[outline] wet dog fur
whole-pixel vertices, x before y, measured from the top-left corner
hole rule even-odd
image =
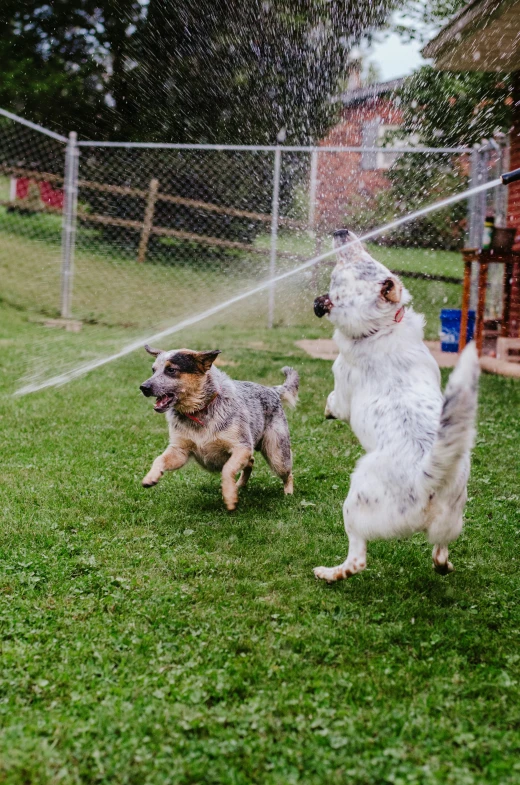
[[[146,346],[146,351],[154,357],[153,375],[140,386],[143,395],[156,397],[155,412],[166,414],[170,440],[168,447],[155,461],[142,483],[146,488],[157,484],[165,472],[180,469],[192,456],[205,470],[222,473],[222,493],[227,510],[234,511],[238,502],[238,489],[246,485],[253,469],[255,451],[261,452],[274,473],[281,477],[286,495],[293,493],[292,457],[288,424],[282,405],[283,401],[294,407],[298,395],[299,377],[294,369],[287,367],[281,369],[285,376],[284,384],[271,388],[250,382],[234,381],[213,364],[220,350],[199,352],[187,349],[164,351]],[[241,472],[237,483],[236,475]]]
[[[337,263],[332,275],[330,292],[315,300],[315,314],[320,317],[326,314],[336,328],[334,338],[341,352],[333,365],[334,389],[328,397],[325,413],[326,417],[347,421],[366,451],[352,474],[349,491],[343,507],[344,526],[349,540],[348,557],[337,567],[319,567],[314,570],[316,577],[331,582],[349,577],[365,569],[368,540],[405,537],[423,530],[433,546],[433,564],[436,571],[445,574],[454,570],[448,556],[448,544],[458,537],[462,529],[476,413],[479,364],[473,342],[465,348],[443,394],[440,387],[440,373],[436,362],[423,342],[424,318],[406,306],[411,298],[399,279],[370,255],[352,233],[341,229],[335,236]]]

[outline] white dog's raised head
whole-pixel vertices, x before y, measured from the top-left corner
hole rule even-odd
[[[358,339],[367,337],[381,331],[390,329],[401,321],[404,315],[404,307],[412,298],[399,279],[384,266],[372,257],[353,233],[345,229],[334,232],[334,244],[337,249],[337,263],[332,274],[329,293],[317,298],[314,303],[315,314],[319,317],[328,314],[331,322],[349,338]]]

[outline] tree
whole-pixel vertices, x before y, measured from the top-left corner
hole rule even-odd
[[[128,122],[127,135],[157,138],[174,138],[179,141],[213,141],[273,143],[280,128],[287,128],[287,141],[305,143],[319,137],[333,117],[334,106],[331,100],[339,80],[345,73],[351,46],[368,29],[385,21],[391,2],[372,4],[341,0],[299,0],[295,2],[252,0],[230,0],[202,10],[198,0],[151,0],[147,15],[137,40],[137,66],[132,73],[134,104]]]
[[[400,129],[392,136],[409,144],[411,139],[427,147],[448,147],[471,146],[498,132],[507,132],[511,124],[511,83],[508,75],[467,72],[463,73],[445,73],[425,65],[408,78],[399,92],[403,119]],[[392,220],[395,215],[413,211],[431,202],[461,191],[467,186],[469,173],[468,159],[455,155],[421,153],[401,155],[387,174],[392,187],[378,196],[368,211],[364,211],[365,228]],[[418,220],[395,231],[387,240],[396,244],[457,249],[463,244],[466,225],[466,205],[461,201],[447,209]]]
[[[438,71],[426,65],[412,75],[405,83],[400,93],[403,110],[402,135],[417,134],[423,143],[432,146],[448,146],[471,145],[491,136],[497,132],[507,132],[511,123],[511,109],[513,102],[511,94],[511,81],[508,74],[468,72],[456,73]]]
[[[498,131],[506,132],[510,128],[512,103],[510,75],[476,72],[449,72],[439,71],[429,66],[423,66],[407,79],[400,93],[403,107],[403,135],[415,134],[423,143],[432,146],[446,146],[469,145],[476,143]],[[459,11],[467,4],[466,0],[431,0],[427,3],[417,0],[406,0],[400,20],[391,28],[405,39],[416,39],[425,43]],[[403,17],[414,24],[403,24]]]
[[[87,137],[108,136],[113,120],[111,105],[120,100],[126,75],[126,52],[142,13],[142,5],[136,0],[53,0],[52,4],[38,0],[26,0],[22,3],[11,0],[3,0],[2,7],[4,23],[0,30],[0,105],[63,134],[72,129]]]
[[[0,89],[0,104],[62,133],[75,129],[81,137],[115,140],[236,143],[273,143],[283,128],[288,142],[305,144],[319,139],[335,116],[334,94],[347,69],[350,51],[354,43],[374,27],[382,25],[399,0],[221,0],[203,3],[198,0],[57,0],[51,3],[33,0],[22,3],[6,0],[5,17],[9,22],[0,37],[0,65],[6,78]],[[81,157],[82,178],[148,189],[151,176],[159,176],[162,190],[181,197],[235,205],[264,213],[269,212],[272,192],[272,156],[220,158],[211,170],[201,165],[201,157],[118,152],[93,149]],[[163,204],[156,218],[178,229],[192,228],[248,242],[264,227],[246,218],[223,219],[216,213],[203,217],[193,208],[168,212]],[[143,207],[129,196],[91,192],[83,186],[82,197],[95,211],[102,208],[123,218],[139,216]],[[295,184],[305,174],[301,155],[292,167],[285,165],[281,191],[282,210],[287,208]],[[218,227],[209,224],[218,216]]]
[[[82,135],[93,137],[173,140],[177,141],[272,142],[280,128],[286,127],[291,141],[308,141],[319,136],[333,116],[332,95],[346,68],[350,48],[361,35],[383,24],[398,0],[380,0],[376,3],[344,0],[228,0],[205,5],[195,0],[150,0],[147,5],[137,0],[56,0],[52,3],[32,0],[23,3],[5,0],[2,8],[7,22],[0,34],[0,63],[3,75],[0,104],[61,132],[73,128]]]
[[[429,0],[425,2],[421,0],[405,0],[399,20],[392,25],[393,31],[399,34],[406,40],[418,40],[425,43],[433,37],[434,33],[438,30],[452,17],[467,4],[467,0]],[[404,24],[405,18],[408,24]]]

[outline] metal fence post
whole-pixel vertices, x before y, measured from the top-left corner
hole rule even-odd
[[[499,318],[503,313],[503,277],[504,273],[503,266],[499,264],[490,264],[488,270],[488,295],[487,300],[488,316],[493,319]],[[495,171],[494,176],[498,177],[509,170],[510,151],[508,134],[499,134],[491,141],[496,153]],[[506,228],[507,222],[508,188],[494,188],[494,223],[496,228]]]
[[[310,178],[309,189],[309,199],[308,222],[310,232],[315,232],[316,214],[317,179],[318,171],[318,151],[314,149],[311,153]]]
[[[279,200],[281,165],[281,148],[278,144],[275,150],[274,161],[273,188],[271,218],[271,235],[270,258],[269,276],[271,280],[273,279],[276,273],[277,237],[278,233],[279,211]],[[272,282],[269,291],[268,316],[268,327],[272,328],[274,324],[275,292],[275,284]]]
[[[316,229],[316,209],[318,181],[318,162],[319,150],[313,149],[311,153],[310,178],[309,187],[309,206],[308,215],[309,235],[315,240],[314,249],[315,255],[321,255],[321,237]],[[318,264],[312,268],[312,286],[316,288],[318,281]]]
[[[507,212],[508,188],[496,188],[494,192],[495,206],[495,227],[504,228],[507,226]],[[502,134],[498,139],[498,154],[496,177],[509,170],[510,153],[509,138],[506,134]]]
[[[77,211],[78,185],[78,165],[79,153],[77,145],[77,136],[76,132],[70,132],[65,157],[64,190],[64,196],[62,218],[62,257],[61,280],[61,318],[71,318],[72,292]]]
[[[470,197],[468,201],[468,247],[480,249],[482,244],[484,226],[486,215],[487,191],[483,191]],[[483,143],[474,147],[471,153],[471,163],[470,188],[487,182],[488,172],[489,150],[487,145]],[[470,308],[475,309],[477,304],[478,294],[478,263],[473,263],[472,268],[470,298]]]
[[[482,194],[474,194],[468,200],[468,247],[477,248],[481,248],[484,220],[482,218]],[[470,188],[481,184],[482,180],[482,168],[481,164],[482,150],[480,145],[475,145],[471,151],[470,168]]]
[[[476,243],[475,214],[476,198],[474,194],[468,198],[467,205],[467,248],[473,248],[477,247]],[[470,169],[469,186],[470,188],[477,184],[478,152],[478,147],[474,146],[471,152],[470,159]]]

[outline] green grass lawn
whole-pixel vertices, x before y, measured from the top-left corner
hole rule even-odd
[[[169,266],[152,262],[137,264],[136,254],[121,245],[102,243],[98,232],[88,231],[82,228],[79,233],[74,263],[73,302],[73,315],[80,319],[131,329],[153,328],[160,324],[185,316],[194,309],[202,310],[225,297],[230,287],[245,286],[257,278],[257,269],[251,270],[239,259],[235,259],[235,267],[230,266],[233,258],[202,266],[186,264],[182,251],[178,264]],[[8,213],[0,207],[0,270],[3,298],[13,304],[54,317],[59,315],[60,300],[61,250],[60,219],[57,215]]]
[[[268,277],[268,258],[252,255],[248,258],[241,254],[199,260],[193,249],[179,244],[178,255],[167,257],[156,256],[144,264],[138,264],[134,252],[117,245],[103,243],[98,232],[80,228],[76,252],[73,291],[73,315],[77,318],[111,328],[110,352],[146,330],[155,331],[208,308]],[[0,296],[4,302],[31,311],[35,318],[59,316],[61,255],[59,216],[46,214],[26,215],[11,213],[0,207],[0,277],[2,282]],[[316,327],[311,305],[315,295],[328,289],[331,267],[321,266],[317,276],[301,274],[277,286],[275,321],[277,325],[298,327],[313,332]],[[425,249],[391,248],[372,245],[371,252],[392,269],[456,276],[462,275],[460,254]],[[426,337],[434,338],[438,336],[440,308],[460,306],[461,287],[455,284],[404,278],[405,284],[413,295],[415,307],[426,315]],[[296,254],[294,261],[280,258],[278,270],[285,270],[314,255],[316,248],[313,240],[305,233],[289,236],[282,232],[279,242],[280,250]],[[260,296],[241,310],[243,326],[267,322],[267,296]],[[268,244],[268,237],[258,237],[257,245]]]
[[[444,578],[431,571],[430,549],[422,536],[370,545],[368,570],[351,581],[329,587],[313,580],[313,566],[338,562],[347,552],[340,511],[360,448],[346,424],[323,420],[324,403],[332,383],[330,364],[304,356],[293,344],[303,331],[297,327],[266,331],[259,325],[239,329],[223,323],[175,339],[177,345],[221,348],[232,376],[272,384],[281,382],[280,367],[290,361],[301,373],[301,403],[289,416],[295,459],[295,496],[284,499],[280,484],[259,460],[236,514],[224,512],[218,478],[192,466],[165,478],[155,489],[142,490],[140,480],[166,442],[165,421],[138,392],[138,385],[149,374],[150,358],[139,352],[68,385],[21,399],[9,396],[31,352],[48,334],[24,312],[0,304],[0,427],[2,431],[0,573],[0,782],[10,785],[89,783],[172,785],[402,784],[505,785],[520,783],[520,650],[519,383],[504,378],[482,376],[478,432],[464,533],[450,551],[457,572]],[[108,329],[88,324],[80,334],[61,333],[62,347],[71,353],[90,333]]]

